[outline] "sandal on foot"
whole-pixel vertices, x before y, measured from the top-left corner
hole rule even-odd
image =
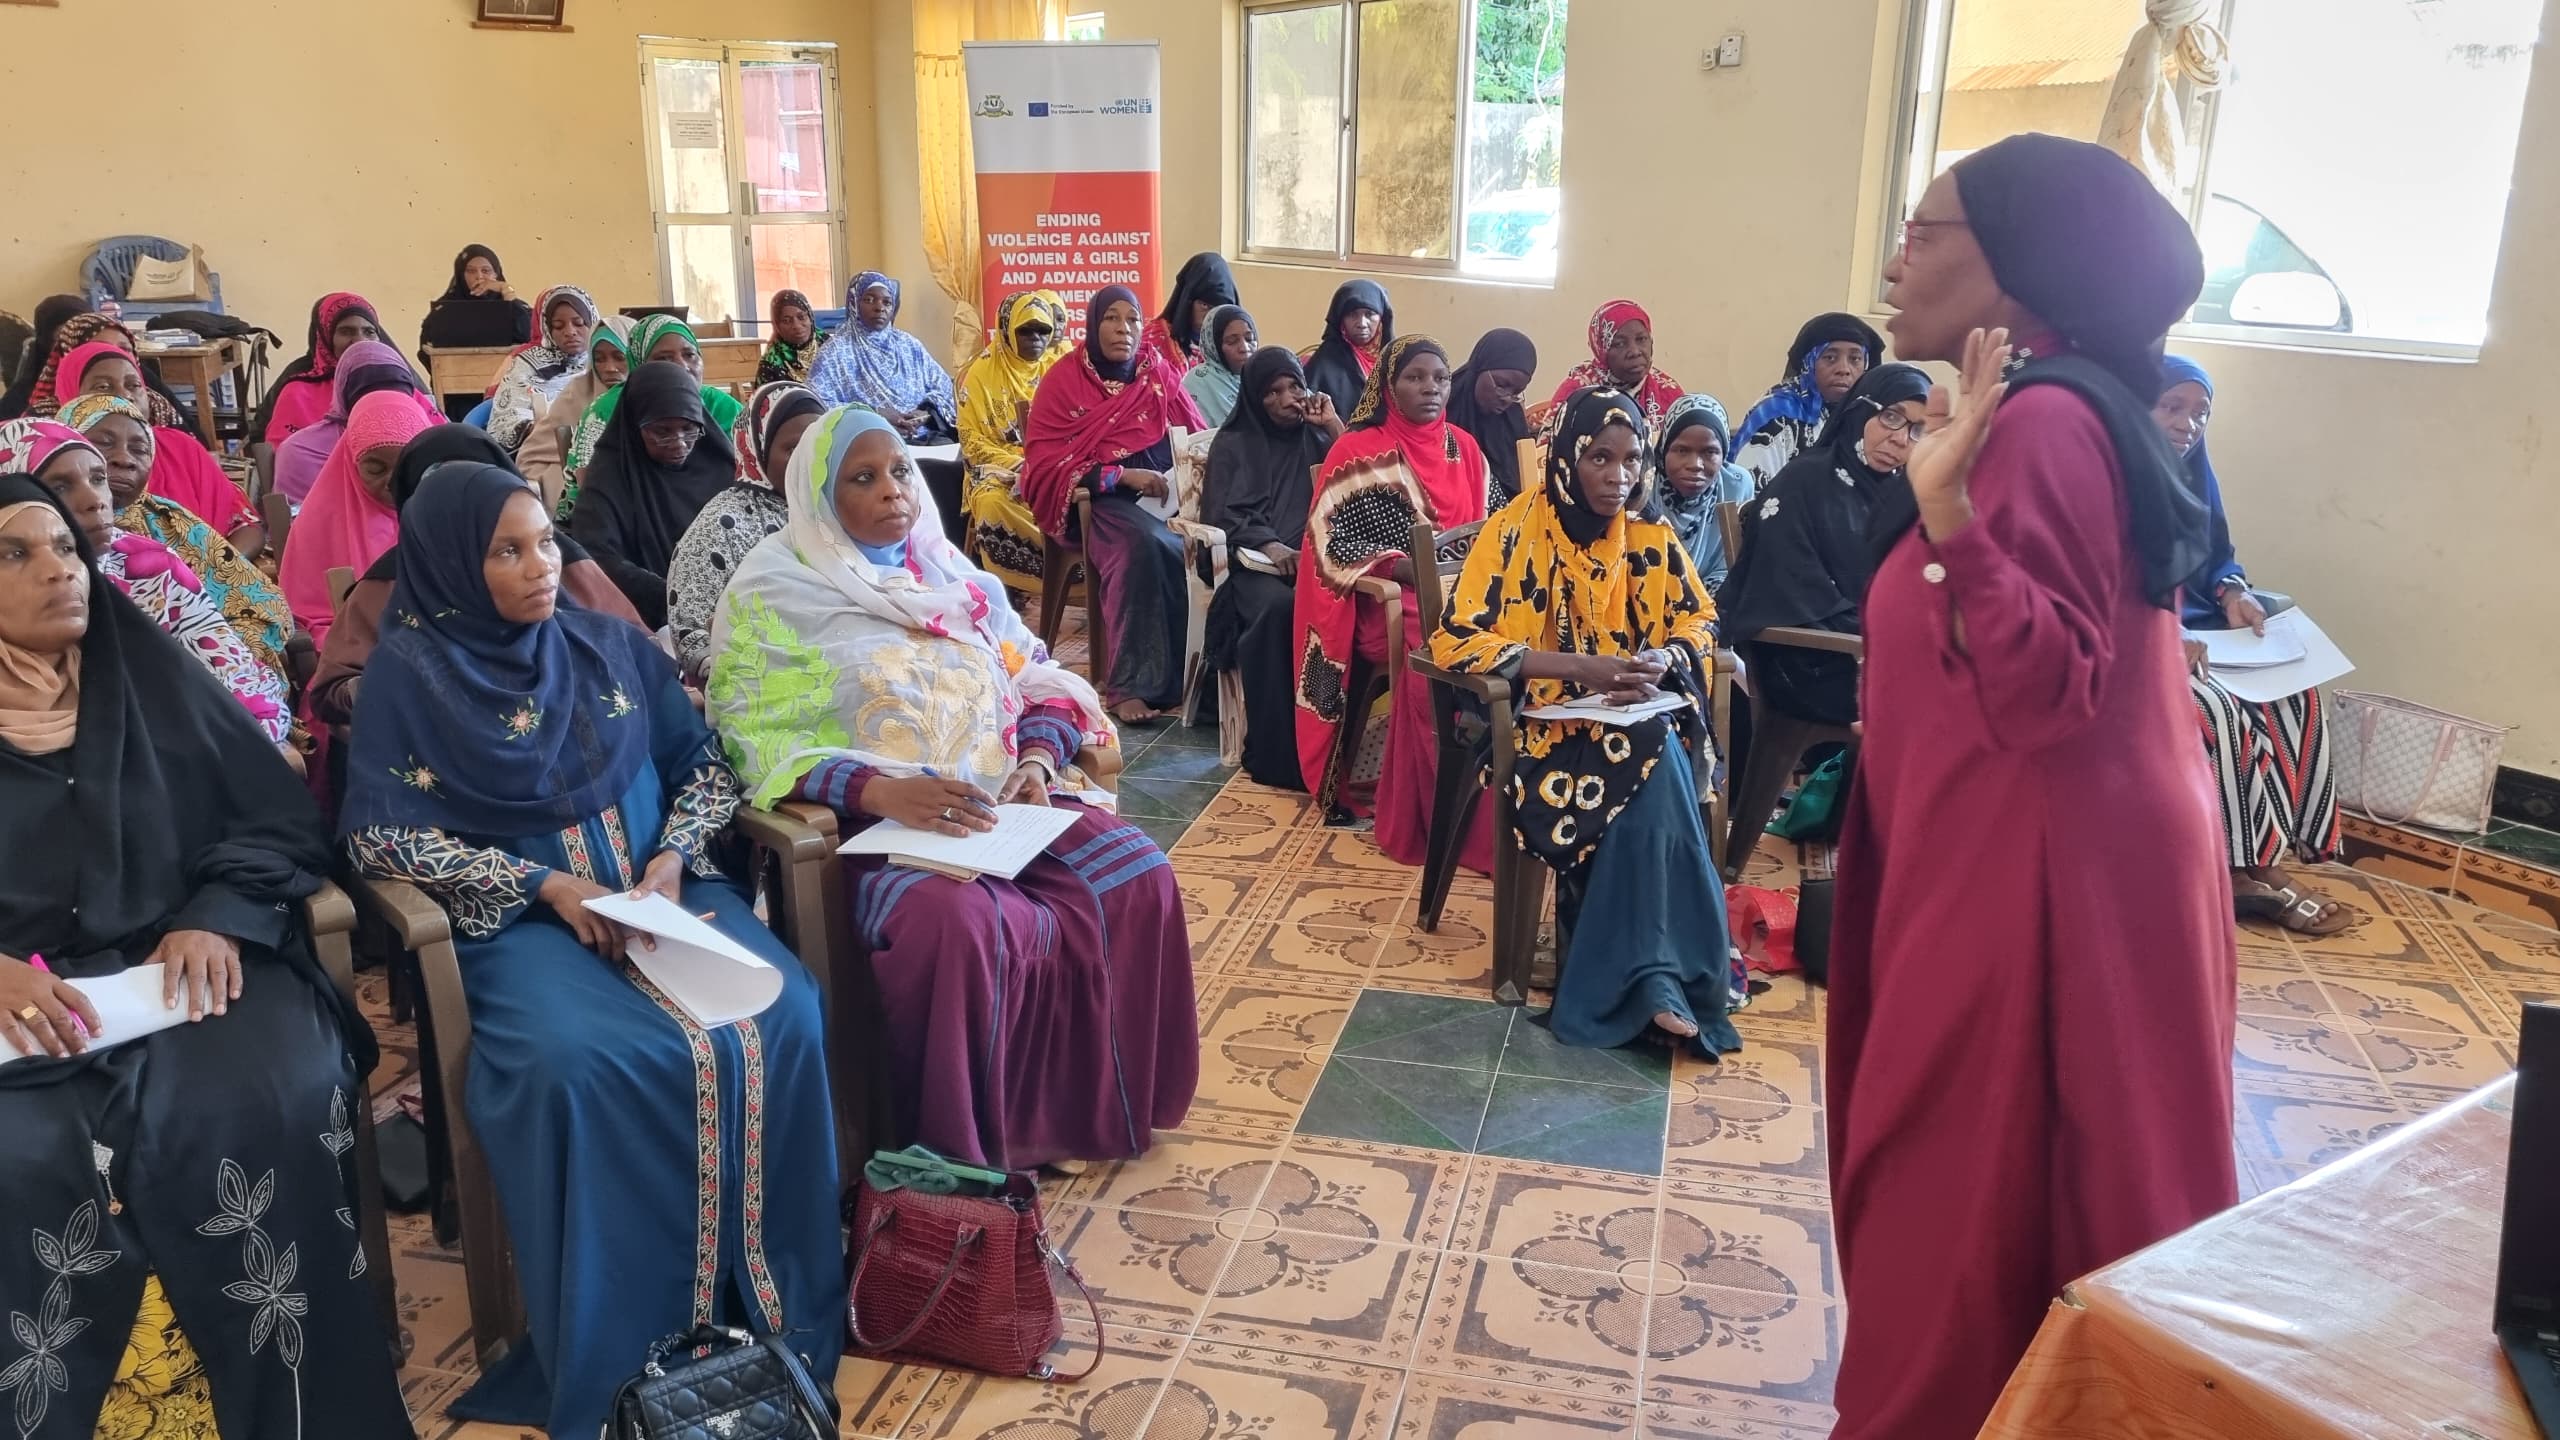
[[[2308,896],[2295,886],[2272,887],[2262,882],[2253,882],[2255,890],[2235,894],[2235,908],[2241,917],[2270,919],[2292,933],[2321,937],[2337,934],[2357,923],[2360,917],[2352,908],[2338,901]]]

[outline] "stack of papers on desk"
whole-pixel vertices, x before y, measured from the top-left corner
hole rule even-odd
[[[1613,705],[1598,697],[1588,697],[1529,709],[1523,712],[1525,718],[1552,721],[1589,721],[1618,726],[1630,725],[1639,720],[1689,707],[1692,702],[1683,695],[1666,692],[1646,700],[1623,706]]]
[[[883,820],[848,839],[839,847],[839,854],[855,856],[879,855],[896,864],[930,871],[964,881],[987,875],[1013,879],[1079,818],[1081,812],[1071,808],[1012,804],[995,806],[995,829],[958,837],[912,828],[893,820]]]

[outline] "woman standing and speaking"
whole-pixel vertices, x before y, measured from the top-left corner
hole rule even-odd
[[[1834,1209],[1849,1321],[1836,1388],[1837,1440],[1953,1440],[1974,1435],[2062,1285],[2234,1203],[2231,1082],[2237,960],[2218,820],[2197,755],[2177,622],[2179,587],[2205,557],[2205,516],[2150,419],[2164,336],[2200,292],[2202,259],[2185,222],[2127,162],[2093,145],[2028,134],[1976,152],[1930,185],[1887,269],[1893,350],[1909,360],[1963,361],[1960,406],[1941,387],[1897,516],[1878,515],[1884,554],[1866,600],[1865,741],[1843,836],[1829,1034]]]

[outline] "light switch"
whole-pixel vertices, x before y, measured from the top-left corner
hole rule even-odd
[[[1738,31],[1723,37],[1716,51],[1715,68],[1735,68],[1743,64],[1743,35]]]

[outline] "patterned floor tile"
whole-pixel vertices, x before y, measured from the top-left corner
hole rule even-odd
[[[1742,1202],[1717,1194],[1709,1187],[1674,1178],[1664,1183],[1656,1253],[1657,1262],[1686,1282],[1718,1290],[1763,1292],[1809,1298],[1829,1297],[1836,1293],[1836,1256],[1829,1217],[1824,1210],[1764,1200]]]
[[[2255,1127],[2257,1141],[2265,1155],[2282,1165],[2314,1167],[2326,1165],[2381,1139],[2408,1122],[2412,1116],[2391,1101],[2310,1100],[2251,1093],[2245,1089],[2237,1096],[2241,1122]]]
[[[1642,1392],[1646,1402],[1692,1409],[1709,1405],[1725,1394],[1759,1395],[1814,1406],[1827,1405],[1832,1389],[1841,1335],[1841,1307],[1820,1297],[1725,1289],[1677,1280],[1666,1272],[1654,1282],[1669,1287],[1649,1299]]]
[[[841,1435],[860,1437],[895,1437],[901,1432],[925,1396],[945,1372],[933,1366],[887,1363],[849,1354],[839,1362],[833,1389],[841,1409]]]
[[[1189,1217],[1213,1218],[1256,1202],[1278,1152],[1278,1137],[1235,1132],[1212,1134],[1196,1122],[1179,1132],[1159,1132],[1147,1153],[1130,1159],[1094,1165],[1086,1174],[1071,1179],[1057,1192],[1060,1199],[1098,1208],[1131,1208]]]
[[[1771,1197],[1824,1203],[1827,1180],[1827,1141],[1823,1111],[1778,1085],[1754,1076],[1709,1073],[1676,1081],[1672,1092],[1664,1162],[1665,1177],[1699,1180],[1766,1193]],[[1741,1057],[1735,1056],[1718,1069],[1732,1068]]]
[[[1106,1331],[1107,1351],[1094,1374],[1076,1384],[1044,1384],[958,1371],[944,1372],[897,1434],[899,1440],[979,1440],[992,1435],[1037,1436],[1042,1440],[1128,1440],[1143,1435],[1185,1344],[1182,1338],[1115,1326]],[[1063,1373],[1072,1374],[1091,1363],[1095,1340],[1091,1324],[1081,1320],[1069,1324],[1067,1339],[1050,1359]]]
[[[1836,1423],[1836,1412],[1827,1404],[1777,1401],[1751,1393],[1728,1394],[1710,1391],[1696,1396],[1709,1402],[1702,1405],[1669,1405],[1647,1400],[1641,1408],[1637,1433],[1641,1440],[1827,1440]]]
[[[1354,1363],[1306,1352],[1201,1341],[1186,1349],[1144,1434],[1144,1440],[1223,1440],[1227,1437],[1264,1436],[1276,1440],[1382,1440],[1390,1434],[1407,1375],[1400,1369]]]
[[[1437,1252],[1386,1244],[1340,1231],[1328,1234],[1267,1228],[1243,1234],[1199,1320],[1197,1339],[1286,1350],[1300,1355],[1402,1368],[1409,1360],[1433,1280],[1442,1258]]]
[[[1602,1270],[1651,1257],[1659,1183],[1648,1177],[1521,1160],[1479,1157],[1471,1169],[1449,1244],[1453,1251]]]
[[[1106,1325],[1188,1336],[1238,1242],[1224,1216],[1173,1215],[1147,1211],[1099,1209],[1065,1203],[1049,1208],[1046,1217],[1051,1244],[1072,1264],[1094,1296]],[[1085,1314],[1085,1303],[1062,1276],[1056,1282],[1062,1306],[1068,1314]]]
[[[1181,848],[1178,860],[1284,866],[1301,845],[1312,813],[1312,802],[1305,796],[1231,784],[1201,812]]]
[[[2240,1071],[2364,1079],[2371,1079],[2371,1069],[2352,1035],[2315,1017],[2281,1018],[2242,1016],[2237,1026],[2235,1068]]]
[[[1637,1393],[1648,1300],[1617,1273],[1522,1261],[1451,1254],[1441,1259],[1412,1369],[1496,1383],[1561,1391],[1616,1405],[1630,1404]],[[1650,1262],[1630,1262],[1640,1273]]]
[[[1597,1440],[1634,1434],[1636,1411],[1631,1395],[1598,1393],[1599,1386],[1582,1391],[1560,1390],[1417,1371],[1409,1378],[1395,1429],[1396,1440]]]
[[[1174,866],[1186,918],[1196,927],[1203,919],[1230,917],[1242,919],[1260,918],[1261,908],[1278,886],[1278,875],[1256,867],[1194,862],[1184,855]]]
[[[1293,1138],[1275,1166],[1260,1203],[1276,1226],[1287,1230],[1351,1234],[1378,1242],[1437,1250],[1447,1243],[1471,1163],[1466,1156],[1435,1150],[1300,1134]]]
[[[1493,903],[1489,889],[1479,893],[1453,885],[1434,931],[1422,930],[1418,894],[1398,914],[1402,932],[1387,939],[1380,949],[1372,983],[1383,987],[1471,998],[1490,998],[1492,991],[1492,949]]]
[[[1365,930],[1260,921],[1229,921],[1220,966],[1225,972],[1266,977],[1296,977],[1356,986],[1367,982],[1382,941]]]
[[[1221,763],[1216,749],[1160,743],[1150,745],[1142,754],[1126,763],[1124,778],[1221,785],[1236,772]]]
[[[1481,1155],[1543,1161],[1650,1176],[1660,1174],[1668,1097],[1664,1091],[1539,1078],[1505,1073],[1496,1077],[1474,1148]]]
[[[1265,916],[1286,926],[1361,932],[1382,940],[1404,932],[1400,916],[1415,881],[1409,872],[1402,876],[1362,873],[1355,876],[1301,872],[1291,875],[1266,907]]]

